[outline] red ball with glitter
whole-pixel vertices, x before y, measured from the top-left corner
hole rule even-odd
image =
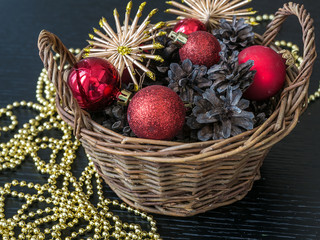
[[[184,104],[178,95],[168,87],[157,85],[152,85],[142,89],[134,95],[128,107],[127,116],[128,122],[131,129],[138,137],[159,140],[170,140],[178,134],[182,130],[185,120],[185,109]]]
[[[114,66],[106,60],[101,58],[85,58],[79,61],[71,70],[68,79],[68,84],[72,92],[74,97],[77,101],[80,107],[86,110],[91,111],[96,111],[104,109],[108,105],[115,99],[119,93],[119,86],[120,84],[118,72]]]
[[[173,31],[178,33],[179,32],[183,33],[187,35],[197,31],[206,31],[206,27],[205,26],[202,22],[197,19],[191,18],[188,18],[180,20],[175,26],[174,25]]]
[[[218,62],[220,58],[219,53],[221,50],[220,44],[216,38],[210,33],[203,31],[198,31],[190,34],[187,41],[179,51],[181,62],[189,58],[194,65],[204,65],[208,67],[212,66]]]
[[[264,100],[269,98],[273,96],[282,88],[285,81],[286,73],[286,66],[281,56],[271,48],[259,45],[255,45],[247,48],[241,51],[238,57],[239,61],[239,64],[243,63],[249,60],[253,60],[254,64],[251,70],[256,70],[256,73],[253,82],[250,86],[244,93],[244,97],[251,100]]]

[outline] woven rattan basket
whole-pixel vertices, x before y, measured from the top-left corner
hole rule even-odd
[[[313,64],[316,57],[313,21],[302,5],[287,3],[278,11],[263,36],[256,35],[256,44],[269,46],[276,50],[281,50],[272,43],[282,24],[289,15],[297,16],[302,27],[302,31],[304,47],[303,54],[303,61],[299,69],[295,67],[288,69],[285,86],[282,91],[278,105],[272,115],[259,127],[228,139],[203,142],[185,143],[170,141],[163,141],[126,137],[105,128],[93,121],[87,113],[80,109],[66,83],[70,67],[75,64],[81,56],[74,57],[55,35],[44,30],[40,34],[38,44],[41,58],[48,73],[57,90],[56,101],[57,110],[62,119],[74,128],[75,135],[80,139],[85,150],[92,158],[97,171],[116,194],[125,202],[134,207],[148,212],[176,216],[190,216],[232,203],[243,198],[251,188],[254,181],[260,178],[259,170],[265,157],[272,146],[290,133],[297,123],[299,117],[307,106],[307,92]],[[59,63],[55,61],[53,51],[61,54]],[[69,63],[69,67],[64,67]]]

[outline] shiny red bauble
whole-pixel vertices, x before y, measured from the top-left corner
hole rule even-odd
[[[79,61],[71,70],[68,79],[68,84],[72,92],[74,97],[77,101],[80,107],[86,110],[91,111],[97,111],[103,109],[115,99],[119,93],[119,86],[120,84],[118,72],[114,66],[106,60],[101,58],[95,58],[85,58]]]
[[[198,31],[190,34],[187,41],[179,51],[181,62],[189,58],[194,65],[204,65],[208,67],[212,66],[218,62],[220,58],[219,53],[221,50],[220,44],[216,38],[210,33],[203,31]]]
[[[241,51],[238,57],[239,61],[239,64],[243,63],[249,60],[253,60],[254,64],[251,70],[256,70],[256,73],[253,82],[250,86],[244,93],[244,97],[251,100],[264,100],[269,98],[273,96],[282,88],[285,81],[286,73],[286,66],[283,61],[282,57],[276,52],[270,48],[264,46],[256,45],[247,48]]]
[[[152,85],[142,89],[134,95],[128,107],[127,116],[128,122],[131,129],[138,137],[159,140],[169,140],[176,136],[182,129],[185,121],[185,109],[184,104],[178,95],[174,91],[167,87],[158,85]]]
[[[174,25],[173,31],[178,33],[179,32],[183,33],[187,35],[197,31],[206,31],[206,27],[205,26],[202,22],[197,19],[191,18],[188,18],[180,20],[175,26]]]

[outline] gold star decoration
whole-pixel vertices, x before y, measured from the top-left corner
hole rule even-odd
[[[178,9],[167,9],[166,12],[178,15],[178,19],[170,22],[171,25],[175,24],[178,20],[185,18],[195,18],[199,20],[205,24],[208,30],[214,29],[218,27],[220,19],[224,18],[228,21],[232,22],[233,16],[241,17],[247,19],[249,19],[247,15],[251,15],[257,13],[251,9],[253,8],[239,9],[253,0],[182,0],[182,4],[175,1],[167,1],[166,3]]]
[[[161,36],[167,33],[159,30],[166,24],[164,22],[160,22],[154,25],[150,24],[150,19],[157,11],[157,9],[153,9],[139,26],[138,22],[142,14],[142,12],[147,2],[143,2],[140,6],[130,26],[129,24],[130,14],[132,7],[132,0],[127,4],[124,22],[123,26],[120,25],[119,15],[117,9],[114,9],[113,13],[116,27],[116,32],[110,27],[105,18],[102,18],[99,23],[100,27],[104,30],[105,34],[95,28],[93,29],[96,36],[89,34],[91,40],[87,40],[91,46],[84,49],[85,52],[84,57],[100,57],[106,59],[116,67],[121,77],[126,67],[135,86],[135,91],[142,87],[141,79],[140,77],[137,81],[135,68],[142,69],[140,70],[153,80],[155,80],[155,74],[144,65],[144,59],[150,59],[162,62],[164,61],[161,56],[154,55],[152,50],[164,48],[161,44],[155,41],[156,37]]]

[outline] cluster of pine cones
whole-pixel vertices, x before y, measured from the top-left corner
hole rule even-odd
[[[230,23],[223,19],[220,22],[220,28],[213,31],[212,33],[219,41],[221,45],[220,59],[219,63],[209,68],[205,66],[193,65],[189,59],[180,62],[179,55],[179,49],[172,40],[165,36],[160,37],[156,40],[166,47],[160,50],[157,50],[156,54],[161,55],[165,61],[161,65],[157,62],[151,62],[150,67],[156,74],[157,79],[161,81],[162,85],[166,85],[178,94],[188,107],[185,127],[182,134],[176,138],[181,141],[205,141],[213,139],[222,139],[237,135],[253,128],[264,121],[269,112],[268,104],[252,102],[242,98],[242,94],[252,83],[255,72],[249,69],[253,66],[253,61],[248,61],[242,64],[238,64],[238,55],[240,51],[249,46],[254,44],[254,34],[251,26],[245,23],[244,19],[235,19]],[[124,107],[113,105],[106,109],[103,125],[115,131],[127,136],[134,136],[128,125]]]

